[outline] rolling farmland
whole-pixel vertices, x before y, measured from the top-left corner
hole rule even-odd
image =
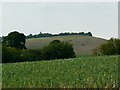
[[[101,88],[114,87],[118,87],[118,56],[100,56],[96,57],[90,56],[88,57],[80,57],[68,59],[64,59],[47,61],[41,61],[29,62],[15,63],[3,64],[2,67],[2,87],[5,88],[48,88],[54,87],[52,88],[73,88],[78,87],[76,88],[91,87]]]

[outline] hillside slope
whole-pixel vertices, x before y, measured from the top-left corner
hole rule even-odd
[[[44,46],[49,44],[51,41],[56,39],[59,40],[67,42],[70,42],[73,46],[74,50],[77,56],[78,55],[90,55],[92,54],[92,50],[102,44],[106,42],[106,40],[104,39],[94,37],[88,36],[70,35],[72,36],[56,36],[52,37],[38,38],[27,39],[26,45],[28,49],[36,48],[40,48],[44,47]]]

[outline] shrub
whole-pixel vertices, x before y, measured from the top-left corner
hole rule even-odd
[[[112,38],[111,39],[106,42],[106,43],[101,45],[93,50],[94,55],[120,55],[120,39]]]
[[[50,43],[47,47],[46,45],[42,50],[42,59],[47,60],[54,59],[58,59],[71,58],[75,57],[75,53],[74,53],[72,45],[68,43],[62,42],[55,42],[53,43],[54,42]]]
[[[25,50],[22,50],[14,48],[3,46],[2,49],[2,63],[12,63],[19,62],[32,61],[41,60],[41,55],[40,57],[41,53],[40,49]]]
[[[6,46],[6,45],[5,43],[2,49],[3,53],[2,51],[2,55],[3,63],[12,63],[17,62],[32,61],[47,60],[54,59],[58,59],[71,58],[75,57],[75,52],[74,54],[73,48],[71,44],[65,42],[61,42],[57,40],[53,40],[55,41],[52,41],[49,45],[44,47],[45,48],[39,49],[23,49],[23,50],[10,47]]]
[[[31,49],[27,50],[23,50],[21,54],[22,61],[36,61],[41,59],[41,50],[39,49]]]
[[[49,43],[52,44],[61,43],[61,41],[59,40],[54,40]]]
[[[20,62],[21,60],[20,56],[21,50],[19,50],[14,48],[8,47],[3,46],[2,49],[2,63],[9,63],[16,62]]]

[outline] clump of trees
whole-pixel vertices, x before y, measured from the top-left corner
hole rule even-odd
[[[40,58],[41,54],[41,50],[37,49],[33,50],[35,49],[24,49],[24,50],[11,47],[9,47],[3,46],[2,49],[2,63],[12,63],[19,62],[32,61],[36,61],[41,60],[41,56]]]
[[[94,49],[93,52],[94,55],[120,55],[120,39],[114,38],[112,38],[105,43]]]
[[[57,59],[71,58],[74,58],[75,56],[75,55],[72,45],[66,42],[60,42],[59,40],[56,40],[52,41],[49,45],[44,47],[42,50],[41,55],[42,53],[42,59],[44,60]]]
[[[6,36],[2,37],[2,62],[4,63],[17,62],[21,62],[21,53],[22,49],[27,49],[25,45],[26,41],[26,36],[22,33],[20,33],[16,31],[12,32],[11,32]]]
[[[26,36],[22,33],[20,33],[16,31],[9,33],[8,36],[2,37],[3,40],[2,43],[7,45],[9,47],[13,47],[19,49],[26,49],[25,42],[26,44]]]
[[[26,50],[22,50],[21,52],[21,56],[19,57],[21,57],[21,61],[37,61],[41,60],[41,49],[30,49]]]
[[[2,46],[2,63],[6,63],[19,62],[21,61],[21,56],[20,58],[21,51],[22,50],[10,47]]]
[[[27,49],[25,45],[26,40],[24,34],[21,34],[17,32],[11,32],[11,33],[7,35],[9,36],[4,37],[2,43],[2,63],[10,63],[19,62],[30,61],[34,61],[47,60],[58,59],[71,58],[75,57],[75,55],[72,45],[66,42],[62,42],[58,40],[53,40],[49,45],[44,47],[40,49]]]
[[[81,35],[88,36],[92,36],[92,33],[91,32],[85,33],[84,32],[74,33],[73,32],[71,33],[68,32],[56,34],[46,33],[42,33],[40,32],[39,34],[35,34],[35,35],[30,34],[26,37],[29,38],[38,38],[47,37],[56,36],[60,36],[73,35]]]

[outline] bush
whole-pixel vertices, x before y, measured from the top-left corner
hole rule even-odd
[[[120,55],[120,39],[112,38],[109,40],[104,44],[103,44],[100,46],[94,49],[93,52],[94,55]]]
[[[29,50],[23,50],[21,54],[22,61],[36,61],[41,59],[41,50],[39,49],[33,49]]]
[[[19,62],[21,61],[21,57],[20,56],[21,50],[15,49],[16,48],[7,47],[3,46],[2,49],[2,63],[6,63]]]
[[[10,47],[7,47],[6,44],[3,45],[2,50],[3,51],[2,54],[3,63],[13,63],[17,62],[32,61],[47,60],[54,59],[58,59],[71,58],[75,57],[75,53],[74,53],[72,45],[68,43],[62,42],[58,41],[60,40],[55,40],[53,41],[49,44],[50,45],[43,47],[45,48],[39,49],[31,49],[27,50],[23,49],[23,50]]]
[[[2,49],[2,63],[12,63],[19,62],[32,61],[41,60],[41,56],[39,55],[41,55],[41,51],[38,49],[26,50],[22,50],[14,48],[8,47],[3,46]]]
[[[52,44],[61,43],[61,41],[59,40],[54,40],[49,43]]]
[[[74,53],[72,45],[68,43],[62,42],[56,42],[52,41],[52,43],[51,43],[47,46],[42,49],[42,54],[41,52],[42,56],[43,61],[44,60],[57,59],[71,58],[75,57],[75,53]]]

